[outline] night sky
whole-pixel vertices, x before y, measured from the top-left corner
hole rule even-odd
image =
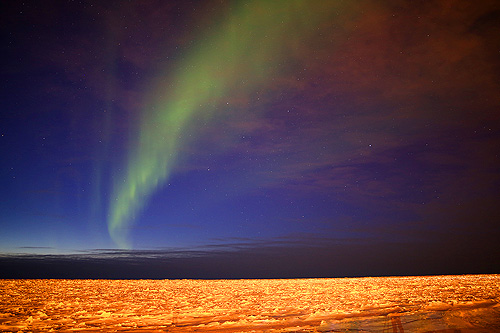
[[[267,277],[316,277],[484,273],[500,273],[500,3],[496,1],[404,1],[180,1],[29,1],[4,1],[0,6],[1,37],[0,186],[0,277],[213,278]]]

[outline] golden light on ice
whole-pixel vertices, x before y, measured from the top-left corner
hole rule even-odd
[[[0,280],[1,299],[0,322],[0,331],[27,331],[38,332],[52,330],[62,332],[88,331],[181,332],[351,332],[500,332],[500,275],[470,275],[463,276],[405,277],[314,279],[258,280]]]

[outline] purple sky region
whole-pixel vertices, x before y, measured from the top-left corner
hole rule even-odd
[[[276,1],[272,5],[266,1],[52,1],[9,1],[1,5],[1,62],[0,181],[0,277],[63,277],[162,278],[287,277],[499,273],[500,233],[500,3],[496,1]]]

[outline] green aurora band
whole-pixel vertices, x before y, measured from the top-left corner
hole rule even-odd
[[[122,174],[116,177],[110,204],[108,226],[109,233],[116,245],[122,248],[131,248],[128,232],[133,225],[135,217],[144,206],[151,195],[168,180],[179,159],[183,147],[196,139],[197,125],[215,120],[217,113],[228,112],[228,107],[220,107],[227,98],[237,91],[251,92],[264,85],[271,75],[275,75],[280,67],[280,63],[302,41],[316,31],[319,23],[335,14],[341,5],[341,1],[298,1],[294,0],[272,1],[239,2],[229,9],[223,21],[216,23],[214,30],[201,38],[199,43],[188,50],[187,56],[177,63],[174,71],[164,75],[169,77],[169,82],[155,85],[154,96],[158,96],[147,110],[143,111],[136,135],[131,142],[127,163]]]

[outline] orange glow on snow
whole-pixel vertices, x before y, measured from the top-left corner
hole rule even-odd
[[[0,331],[42,331],[55,330],[60,332],[79,331],[189,332],[195,331],[220,332],[310,332],[365,331],[372,332],[421,332],[453,330],[464,332],[500,332],[500,275],[471,275],[464,276],[402,277],[318,279],[256,280],[0,280]]]

